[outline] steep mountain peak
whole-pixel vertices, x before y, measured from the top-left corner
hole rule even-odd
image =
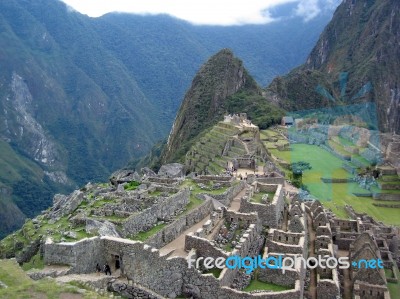
[[[294,70],[284,77],[275,79],[266,91],[268,99],[289,110],[298,110],[365,102],[375,102],[379,131],[400,133],[400,46],[400,2],[396,0],[344,0],[337,9],[331,21],[325,29],[316,45],[310,54],[305,64]]]
[[[214,124],[223,117],[225,112],[224,104],[228,98],[240,90],[245,89],[260,94],[260,90],[256,83],[243,66],[243,62],[234,56],[233,52],[229,49],[223,49],[214,55],[203,65],[194,78],[191,86],[185,96],[176,118],[169,136],[167,146],[164,151],[162,161],[172,161],[179,157],[179,153],[185,153],[188,148],[182,146],[182,141],[190,141],[206,128]]]

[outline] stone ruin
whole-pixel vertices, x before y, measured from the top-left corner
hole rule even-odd
[[[181,296],[196,298],[260,298],[265,299],[308,298],[311,282],[315,281],[316,298],[340,298],[346,291],[345,277],[351,277],[351,289],[356,298],[388,298],[387,282],[397,280],[393,267],[398,260],[398,232],[392,228],[376,222],[366,215],[348,214],[356,217],[349,220],[339,219],[332,213],[323,208],[319,201],[301,202],[296,197],[286,198],[283,184],[268,183],[268,177],[254,177],[251,182],[237,181],[230,176],[195,175],[192,180],[205,191],[197,196],[204,202],[189,213],[182,213],[190,198],[190,188],[180,188],[183,179],[147,174],[140,182],[145,186],[129,192],[122,192],[117,205],[105,205],[95,213],[116,215],[119,206],[128,215],[124,218],[122,234],[111,236],[109,232],[104,235],[73,242],[53,243],[50,238],[43,246],[45,263],[69,266],[67,273],[81,274],[94,272],[95,263],[107,263],[127,281],[122,286],[120,281],[108,281],[108,289],[130,295],[140,292],[144,298],[174,298]],[[380,258],[386,269],[392,269],[393,277],[387,278],[382,270],[367,272],[363,269],[349,269],[347,274],[340,268],[330,269],[326,268],[306,269],[298,265],[284,273],[280,269],[260,268],[256,274],[246,274],[243,269],[223,269],[217,274],[209,272],[201,262],[199,269],[188,267],[188,259],[228,257],[233,255],[254,257],[262,253],[264,258],[286,256],[307,258],[321,255],[331,257],[349,256],[350,261],[365,258]],[[254,280],[286,287],[285,291],[260,291],[247,292],[243,290]],[[159,223],[164,220],[167,225],[143,242],[130,240],[125,237],[151,228]],[[194,227],[199,227],[184,235],[182,250],[164,250],[186,231]],[[107,196],[119,194],[105,189],[96,191],[96,196]],[[261,192],[265,192],[266,199],[258,203],[250,199]],[[223,194],[213,194],[214,185],[229,188]],[[240,203],[236,209],[232,209],[234,201]],[[70,198],[80,198],[81,194],[77,193]],[[151,199],[153,192],[159,195]],[[118,182],[126,183],[119,177]]]

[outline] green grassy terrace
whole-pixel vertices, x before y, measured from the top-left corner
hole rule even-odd
[[[356,212],[362,213],[364,212],[378,220],[390,225],[400,225],[399,210],[387,207],[378,207],[373,205],[375,201],[370,197],[357,197],[352,193],[371,193],[367,190],[363,189],[356,183],[337,183],[331,184],[322,182],[320,178],[350,178],[351,174],[341,167],[343,161],[329,152],[318,146],[305,144],[292,144],[289,151],[281,151],[274,149],[269,150],[273,155],[289,163],[304,161],[310,163],[312,169],[304,171],[303,176],[303,182],[307,187],[312,195],[319,199],[326,207],[331,209],[338,217],[347,218],[347,215],[344,209],[345,204],[353,207]],[[375,187],[371,192],[390,193],[400,193],[400,190],[381,190]],[[389,204],[394,202],[384,201],[378,201],[381,203]]]

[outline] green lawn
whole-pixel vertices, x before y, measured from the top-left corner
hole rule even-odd
[[[252,280],[251,282],[243,291],[247,292],[259,290],[265,290],[276,291],[276,292],[289,290],[290,288],[283,286],[278,285],[270,283],[262,282],[258,280]]]
[[[346,183],[326,184],[321,181],[321,177],[328,178],[348,178],[352,175],[340,167],[343,161],[327,151],[315,145],[299,144],[293,144],[290,151],[285,151],[271,150],[275,156],[291,163],[301,161],[309,162],[312,168],[311,170],[306,170],[303,174],[303,182],[308,188],[311,194],[320,200],[327,207],[332,209],[338,217],[347,217],[343,208],[346,204],[351,206],[358,212],[364,212],[378,220],[387,224],[400,225],[400,219],[399,214],[400,210],[391,208],[377,207],[373,205],[373,199],[369,197],[357,197],[352,194],[353,192],[360,193],[367,193],[368,191],[359,187],[357,183]],[[389,203],[384,201],[378,201],[381,203]]]
[[[145,232],[140,232],[131,239],[141,241],[143,242],[147,240],[147,239],[155,234],[165,227],[167,225],[166,223],[162,223],[162,224],[157,225],[152,228],[149,230]]]
[[[109,298],[101,296],[94,292],[89,290],[85,290],[69,284],[60,284],[55,282],[54,279],[44,279],[37,281],[31,280],[15,261],[11,260],[0,260],[0,280],[9,287],[1,290],[0,288],[0,298],[14,299],[27,298],[46,298],[50,299],[67,298]]]
[[[260,203],[261,205],[262,201],[262,197],[266,194],[268,194],[268,201],[271,202],[275,194],[274,192],[260,192],[258,193],[254,193],[254,194],[250,200],[250,202]]]

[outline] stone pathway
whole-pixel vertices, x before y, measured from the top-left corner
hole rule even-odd
[[[174,240],[166,245],[160,249],[159,250],[160,254],[163,255],[169,254],[170,252],[174,251],[172,255],[173,256],[175,256],[186,257],[188,253],[184,250],[185,240],[185,236],[190,233],[196,231],[203,226],[204,223],[210,219],[209,215],[202,220],[188,229],[186,230],[179,236]]]
[[[204,223],[210,219],[209,215],[202,220],[185,231],[174,240],[163,247],[159,249],[160,255],[166,255],[172,252],[171,256],[177,256],[186,258],[188,253],[184,250],[185,242],[185,236],[190,233],[196,231],[203,226]],[[245,195],[246,189],[245,187],[241,192],[238,193],[236,197],[232,201],[230,207],[227,209],[234,211],[238,211],[240,207],[240,201],[241,197]],[[220,226],[220,223],[217,223],[213,230],[210,234],[208,239],[210,239],[218,230]]]
[[[97,282],[101,283],[103,280],[107,280],[114,279],[119,277],[119,273],[117,271],[116,273],[110,276],[108,275],[103,275],[105,274],[101,273],[98,275],[97,273],[83,274],[72,274],[56,277],[56,281],[63,283],[68,283],[74,281],[78,281],[83,283],[88,282]]]

